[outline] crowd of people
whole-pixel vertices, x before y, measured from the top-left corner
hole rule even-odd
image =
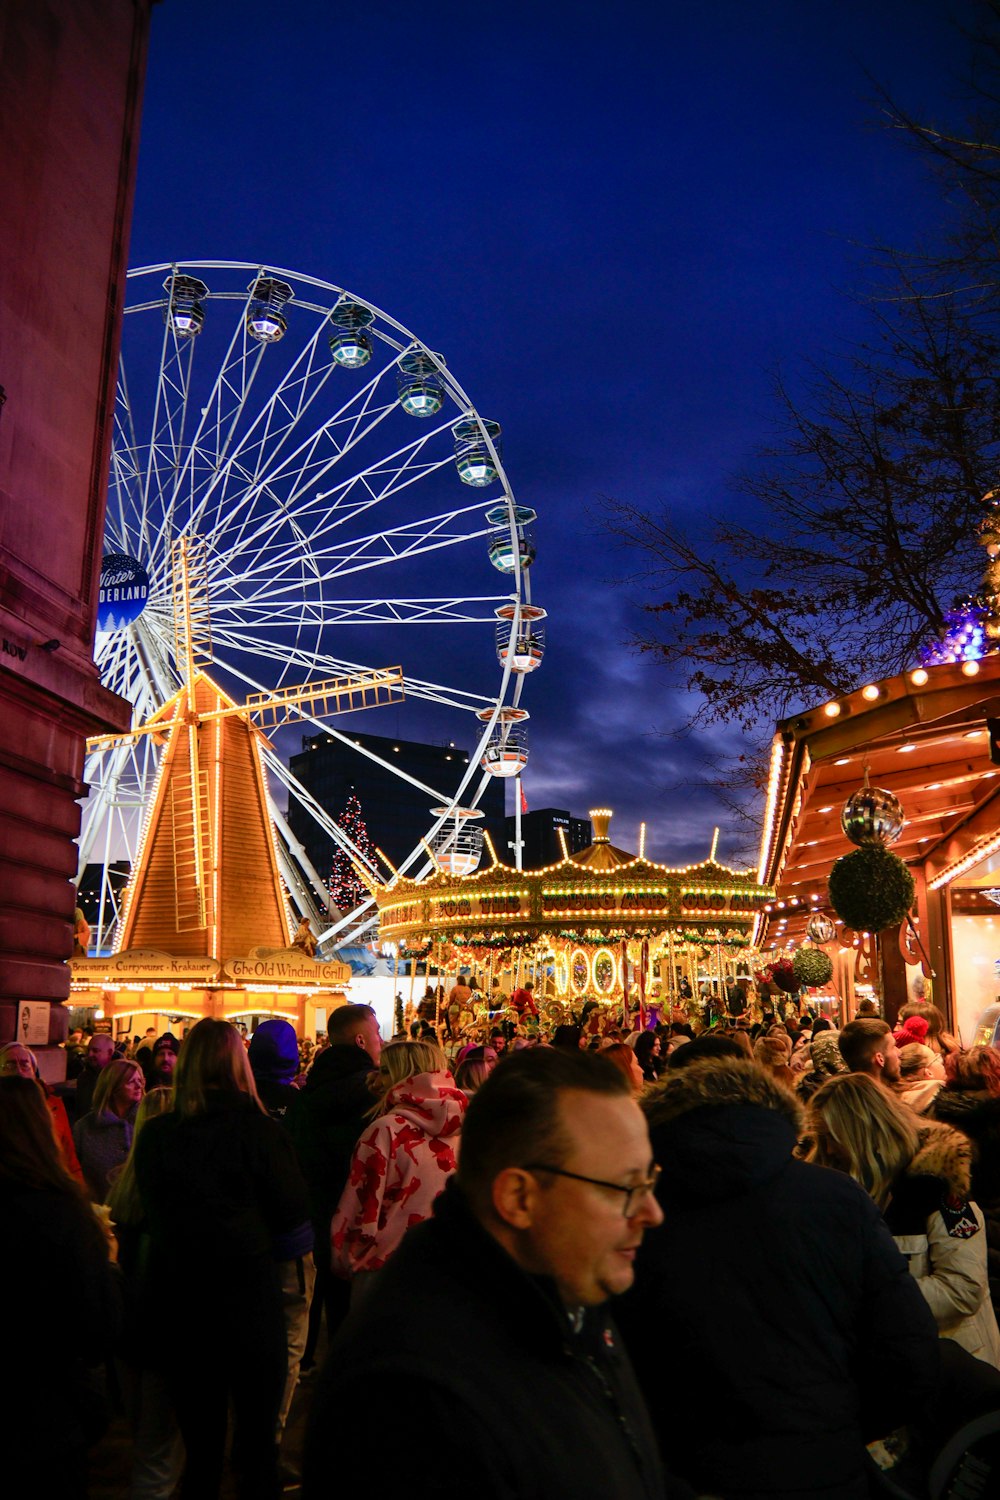
[[[448,1466],[433,1487],[445,1497],[473,1485],[487,1497],[721,1497],[725,1500],[859,1500],[879,1493],[920,1496],[933,1458],[965,1421],[1000,1409],[1000,1052],[960,1046],[931,1004],[905,1006],[895,1029],[875,1013],[836,1028],[807,1012],[763,1021],[729,1013],[704,1027],[679,1011],[657,1027],[496,1028],[488,1043],[466,1043],[436,1008],[384,1045],[375,1013],[352,1003],[332,1012],[323,1045],[308,1046],[285,1019],[265,1020],[248,1039],[225,1020],[200,1020],[182,1040],[152,1032],[118,1048],[108,1034],[69,1038],[71,1086],[60,1094],[43,1084],[32,1051],[17,1042],[0,1047],[0,1194],[10,1337],[25,1375],[14,1396],[12,1492],[87,1496],[87,1453],[116,1409],[129,1420],[134,1500],[218,1496],[227,1460],[240,1497],[273,1500],[288,1486],[319,1500],[345,1480],[344,1454],[377,1452],[380,1490],[407,1489],[446,1437]],[[282,1446],[295,1387],[315,1370],[324,1324],[329,1353],[313,1394],[302,1474]],[[73,1289],[74,1323],[29,1287]],[[61,1421],[42,1398],[58,1369]],[[538,1014],[530,985],[524,987],[524,1014]]]

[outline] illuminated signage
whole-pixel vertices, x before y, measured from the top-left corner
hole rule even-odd
[[[149,580],[147,571],[138,560],[126,554],[106,554],[101,566],[97,627],[100,632],[110,632],[122,629],[131,624],[142,614],[148,598]]]

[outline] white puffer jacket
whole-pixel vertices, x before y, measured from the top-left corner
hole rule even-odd
[[[984,1217],[978,1206],[969,1200],[972,1147],[967,1138],[951,1127],[927,1122],[921,1125],[919,1147],[905,1172],[897,1180],[885,1216],[895,1239],[936,1319],[940,1336],[954,1340],[976,1357],[1000,1369],[1000,1332],[990,1299],[987,1266],[987,1242]]]

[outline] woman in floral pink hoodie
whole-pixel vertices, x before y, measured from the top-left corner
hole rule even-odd
[[[382,1049],[378,1083],[382,1093],[373,1122],[361,1137],[353,1155],[348,1181],[331,1224],[332,1263],[335,1273],[344,1278],[381,1269],[397,1248],[406,1230],[430,1216],[433,1202],[457,1166],[459,1137],[468,1097],[456,1087],[443,1052],[432,1043],[400,1042]]]

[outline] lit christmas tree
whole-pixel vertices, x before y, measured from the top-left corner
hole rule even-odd
[[[351,911],[367,898],[369,892],[357,875],[348,854],[338,846],[333,855],[329,880],[329,887],[332,904],[341,911]],[[337,822],[363,858],[375,869],[377,865],[376,851],[363,818],[360,801],[352,788]]]

